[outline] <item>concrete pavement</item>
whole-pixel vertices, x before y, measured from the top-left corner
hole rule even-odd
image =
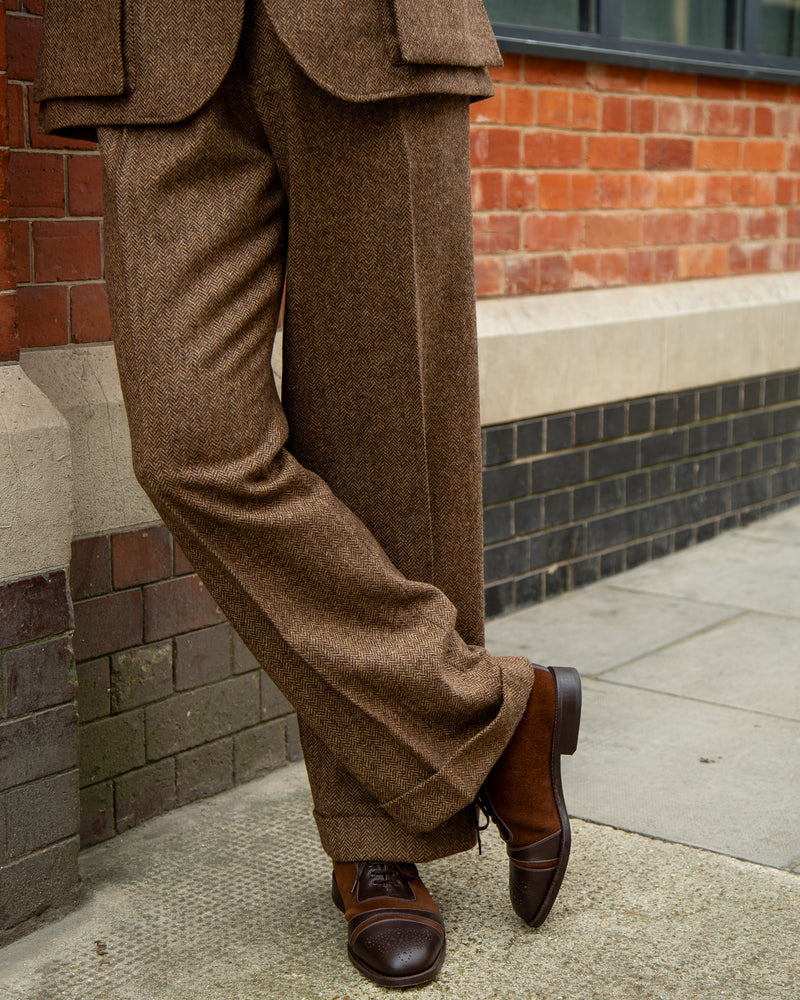
[[[498,652],[522,652],[541,662],[575,664],[585,676],[585,707],[579,752],[564,763],[567,800],[575,821],[572,859],[559,899],[545,925],[535,932],[518,923],[506,899],[504,848],[492,831],[484,835],[484,850],[425,865],[422,874],[443,909],[448,928],[449,955],[438,981],[409,994],[463,1000],[689,1000],[693,998],[795,1000],[800,973],[800,506],[604,582],[490,623],[488,646]],[[362,979],[345,960],[344,922],[329,900],[329,866],[316,840],[303,768],[295,764],[258,781],[159,818],[83,854],[84,904],[75,914],[0,951],[0,1000],[373,1000],[390,994]]]

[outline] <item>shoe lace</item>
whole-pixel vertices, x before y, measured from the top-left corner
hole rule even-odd
[[[478,793],[475,800],[471,804],[471,816],[477,836],[479,855],[482,855],[482,846],[481,833],[489,827],[491,821],[496,819],[489,799],[482,787]],[[485,822],[481,823],[480,819],[481,813]]]
[[[409,875],[405,872],[401,863],[377,861],[363,862],[367,877],[373,885],[388,888],[402,889],[411,880]]]

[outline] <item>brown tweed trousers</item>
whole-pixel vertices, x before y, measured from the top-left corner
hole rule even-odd
[[[526,706],[534,674],[524,658],[493,658],[482,648],[482,551],[479,431],[468,145],[468,96],[484,94],[485,70],[458,65],[448,93],[448,66],[396,63],[391,46],[383,46],[385,74],[374,73],[376,91],[343,98],[325,83],[329,56],[297,55],[276,29],[288,6],[248,0],[230,64],[194,112],[169,124],[102,120],[109,102],[84,96],[47,99],[42,116],[50,129],[98,126],[104,165],[106,275],[137,476],[215,599],[297,712],[322,845],[335,860],[427,860],[471,847],[476,837],[468,805],[510,738]],[[273,383],[270,355],[285,286],[282,400]],[[375,4],[380,16],[347,44],[355,52],[381,43],[390,8]],[[395,1],[391,35],[400,48],[406,10],[411,32],[415,5]],[[42,97],[59,75],[47,61],[39,76]],[[411,54],[438,56],[423,30]],[[334,3],[299,5],[332,18]],[[406,84],[391,95],[395,71],[405,73]]]

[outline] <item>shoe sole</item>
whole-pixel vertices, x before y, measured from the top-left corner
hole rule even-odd
[[[435,979],[443,964],[446,951],[446,943],[444,943],[435,963],[429,968],[413,975],[401,977],[390,977],[378,972],[370,967],[352,952],[348,942],[348,957],[352,965],[366,978],[382,986],[390,988],[403,988],[425,984]],[[345,913],[346,909],[334,875],[332,882],[332,899],[334,903],[341,912]]]
[[[576,669],[569,667],[547,667],[555,681],[556,695],[556,707],[550,767],[553,792],[562,832],[561,847],[555,871],[546,895],[536,914],[526,923],[535,928],[541,926],[550,912],[560,889],[567,866],[571,847],[571,829],[563,793],[560,756],[574,754],[577,747],[581,716],[582,694],[580,675]],[[510,867],[517,867],[511,860]]]

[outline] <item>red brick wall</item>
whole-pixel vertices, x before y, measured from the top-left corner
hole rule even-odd
[[[507,55],[504,68],[494,71],[496,97],[473,105],[472,155],[478,295],[512,294],[784,270],[800,267],[800,140],[800,87]]]
[[[11,224],[9,218],[8,179],[8,163],[9,159],[8,140],[7,83],[7,56],[4,12],[0,11],[0,362],[15,360],[18,356],[18,343],[16,327],[15,278],[11,242]]]

